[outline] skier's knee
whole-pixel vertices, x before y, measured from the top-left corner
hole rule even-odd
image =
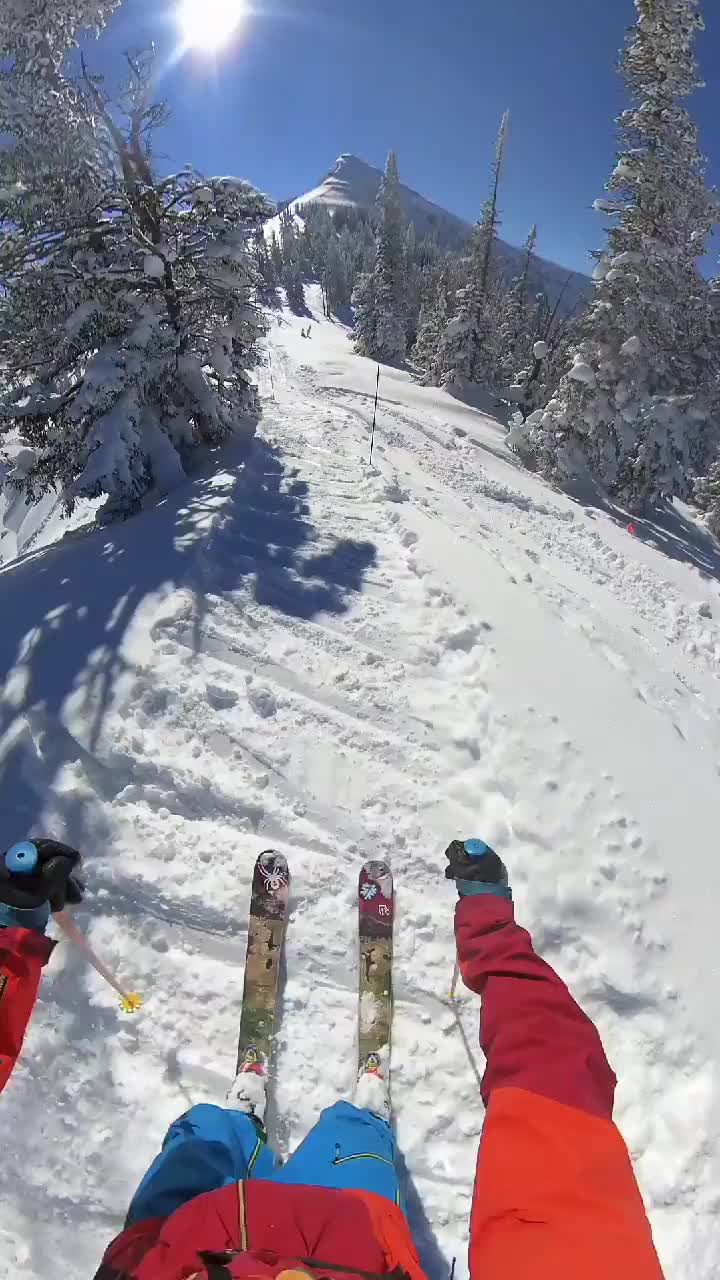
[[[201,1103],[193,1106],[188,1111],[177,1118],[170,1127],[166,1140],[180,1137],[191,1138],[196,1137],[203,1138],[209,1135],[215,1135],[228,1127],[227,1114],[225,1108],[214,1104],[206,1103]]]

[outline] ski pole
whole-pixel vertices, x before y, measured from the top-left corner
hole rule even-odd
[[[96,970],[121,997],[121,1007],[124,1012],[132,1013],[138,1010],[142,1003],[141,997],[135,992],[126,992],[111,972],[96,955],[87,939],[65,910],[53,912],[53,918],[67,937],[77,945],[85,954],[89,962]],[[6,853],[4,859],[7,869],[12,873],[18,875],[31,875],[35,872],[38,862],[38,852],[34,842],[25,840],[14,844]]]
[[[66,911],[53,912],[53,918],[57,923],[68,939],[75,943],[85,954],[87,959],[92,966],[121,997],[121,1009],[127,1013],[134,1013],[142,1006],[142,1000],[138,993],[125,991],[112,973],[103,963],[95,953],[88,940]]]
[[[456,990],[459,977],[459,962],[456,956],[449,992],[449,998],[452,1002],[455,998]]]

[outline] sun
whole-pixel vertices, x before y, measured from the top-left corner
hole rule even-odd
[[[210,53],[221,50],[230,40],[248,11],[247,0],[180,0],[178,12],[178,20],[184,42],[187,47]]]

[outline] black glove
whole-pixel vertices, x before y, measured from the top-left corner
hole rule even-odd
[[[512,895],[508,881],[508,872],[503,862],[494,850],[479,838],[466,840],[453,840],[445,851],[449,864],[445,871],[446,878],[455,880],[459,896],[490,894],[512,900]]]
[[[51,911],[60,911],[69,903],[75,905],[83,899],[85,886],[76,873],[80,868],[81,854],[71,847],[55,840],[38,838],[30,842],[37,851],[37,864],[31,873],[8,870],[5,854],[0,854],[0,902],[15,910],[30,911],[48,904]]]

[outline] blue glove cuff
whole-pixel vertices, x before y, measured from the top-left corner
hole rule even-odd
[[[481,895],[492,895],[512,901],[512,891],[509,885],[505,883],[491,883],[475,881],[456,880],[459,897]]]
[[[7,927],[20,927],[33,930],[40,934],[44,934],[50,915],[50,908],[48,902],[32,909],[22,910],[0,902],[0,928]]]

